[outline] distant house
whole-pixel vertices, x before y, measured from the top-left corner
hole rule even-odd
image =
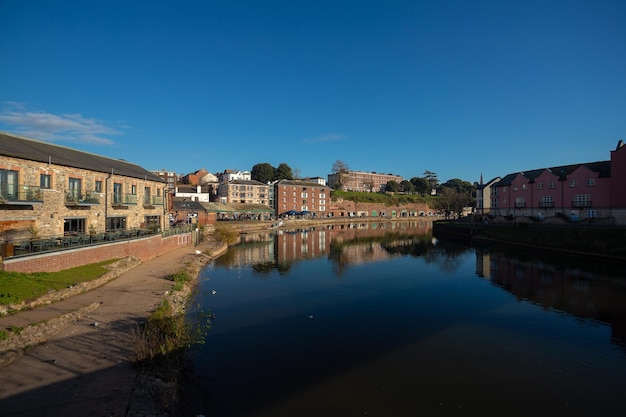
[[[226,183],[221,183],[218,188],[218,200],[222,203],[235,203],[256,204],[269,205],[269,185],[253,180],[232,180]]]
[[[193,185],[198,185],[202,183],[201,179],[210,173],[205,169],[201,169],[199,170],[182,176],[180,182],[184,184]]]
[[[482,188],[482,194],[477,192],[477,209],[482,204],[480,214],[515,217],[526,216],[542,220],[555,217],[562,217],[574,221],[600,219],[607,219],[616,224],[626,224],[626,160],[626,146],[620,140],[615,150],[611,152],[611,159],[607,161],[590,162],[544,168],[508,174],[501,178],[496,178],[489,182],[490,196],[485,195],[486,186]],[[490,198],[490,203],[484,200]]]
[[[219,184],[226,184],[232,181],[236,180],[251,181],[251,172],[247,171],[226,170],[222,173],[218,174]]]
[[[346,191],[375,192],[385,192],[386,184],[390,181],[396,181],[399,185],[404,179],[403,177],[392,174],[383,174],[374,172],[352,171],[345,171],[347,172],[334,173],[328,175],[328,186],[331,188],[336,189],[340,188]]]
[[[204,202],[211,202],[213,199],[213,187],[210,185],[201,185],[191,186],[180,184],[175,188],[174,197],[188,199],[193,201]]]
[[[502,179],[499,176],[491,180],[486,183],[483,183],[482,174],[480,183],[477,188],[476,193],[476,214],[481,215],[485,215],[491,213],[491,205],[492,201],[491,197],[492,193],[492,186]]]
[[[48,143],[0,132],[0,240],[7,241],[36,235],[49,237],[123,229],[158,228],[162,229],[168,227],[168,223],[164,218],[164,196],[167,185],[162,178],[139,166],[119,159],[114,159]]]
[[[330,188],[324,185],[321,185],[315,182],[309,182],[294,180],[282,180],[275,183],[274,196],[275,211],[277,215],[292,211],[299,212],[307,212],[318,217],[325,217],[330,207]]]

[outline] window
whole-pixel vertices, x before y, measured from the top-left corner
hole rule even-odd
[[[131,193],[132,195],[136,195],[137,193],[137,189],[136,185],[131,185]]]
[[[544,184],[541,182],[539,183],[537,183],[537,189],[542,189],[544,188]]]
[[[114,183],[113,190],[113,203],[116,204],[121,204],[122,202],[122,184],[120,183]]]
[[[77,178],[69,178],[68,189],[68,197],[75,201],[77,201],[81,199],[81,188],[82,180]]]
[[[550,190],[551,189],[555,189],[556,187],[556,183],[553,181],[551,181],[549,185]]]
[[[85,218],[69,218],[64,220],[64,234],[80,234],[85,233]]]
[[[591,199],[589,194],[586,194],[582,195],[574,195],[574,198],[573,203],[574,207],[591,207]]]
[[[577,187],[578,185],[578,183],[576,179],[572,179],[571,181],[570,179],[570,187]]]
[[[151,204],[151,191],[150,187],[144,187],[144,204]]]
[[[516,197],[515,206],[517,208],[522,208],[526,206],[524,197]]]
[[[109,230],[116,230],[125,229],[126,227],[126,217],[108,217],[106,223],[106,229]]]
[[[595,186],[595,178],[590,178],[586,180],[586,186]]]
[[[527,188],[526,184],[522,184],[522,190],[526,190]]]
[[[48,174],[40,174],[40,188],[43,189],[50,189],[51,187],[51,176]]]
[[[551,196],[541,196],[539,202],[539,207],[552,207],[554,206],[553,197]]]
[[[103,186],[102,188],[103,182],[100,180],[96,180],[95,183],[95,192],[101,193],[103,188]]]
[[[0,191],[2,196],[10,200],[15,200],[18,196],[18,171],[0,169]]]

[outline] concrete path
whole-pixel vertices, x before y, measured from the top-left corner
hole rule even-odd
[[[210,260],[206,255],[197,255],[193,246],[180,248],[136,267],[101,287],[63,301],[17,314],[0,318],[0,330],[14,326],[25,327],[32,323],[39,323],[94,303],[100,304],[95,310],[62,330],[44,344],[27,350],[25,354],[8,366],[0,369],[0,416],[126,416],[131,395],[138,371],[130,366],[134,359],[133,334],[139,325],[160,303],[173,284],[165,277],[186,268],[189,263],[204,257],[203,262]],[[145,409],[144,415],[154,415],[152,410]]]

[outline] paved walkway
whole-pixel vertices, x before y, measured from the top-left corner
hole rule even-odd
[[[131,395],[138,373],[131,365],[134,355],[132,336],[137,327],[160,303],[173,283],[165,277],[186,268],[192,262],[206,262],[209,258],[205,255],[196,255],[194,246],[186,246],[175,250],[138,266],[101,287],[63,301],[16,314],[0,318],[0,328],[5,329],[11,326],[25,327],[32,323],[40,323],[96,302],[101,304],[95,310],[49,339],[47,343],[27,350],[25,354],[10,365],[0,369],[0,416],[126,416]],[[153,414],[152,410],[145,410],[145,415]]]

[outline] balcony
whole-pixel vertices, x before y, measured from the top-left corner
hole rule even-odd
[[[74,190],[70,190],[66,191],[65,204],[68,206],[89,206],[96,205],[100,204],[100,194],[92,191],[87,191],[83,192]]]
[[[572,208],[588,208],[592,207],[592,202],[590,201],[573,201],[572,204]]]
[[[17,186],[10,184],[0,183],[0,204],[17,205],[24,205],[43,204],[43,193],[40,187],[27,185]]]
[[[547,201],[541,202],[540,200],[539,205],[539,207],[542,208],[553,208],[554,206],[554,202],[552,201]]]
[[[526,207],[526,203],[524,202],[516,202],[515,204],[515,208],[524,208]]]
[[[125,207],[131,205],[137,205],[137,195],[135,194],[126,193],[124,194],[114,194],[113,197],[113,201],[112,206],[123,207]]]
[[[161,196],[145,196],[143,200],[143,204],[145,208],[149,208],[155,206],[162,206],[164,203],[164,198]]]

